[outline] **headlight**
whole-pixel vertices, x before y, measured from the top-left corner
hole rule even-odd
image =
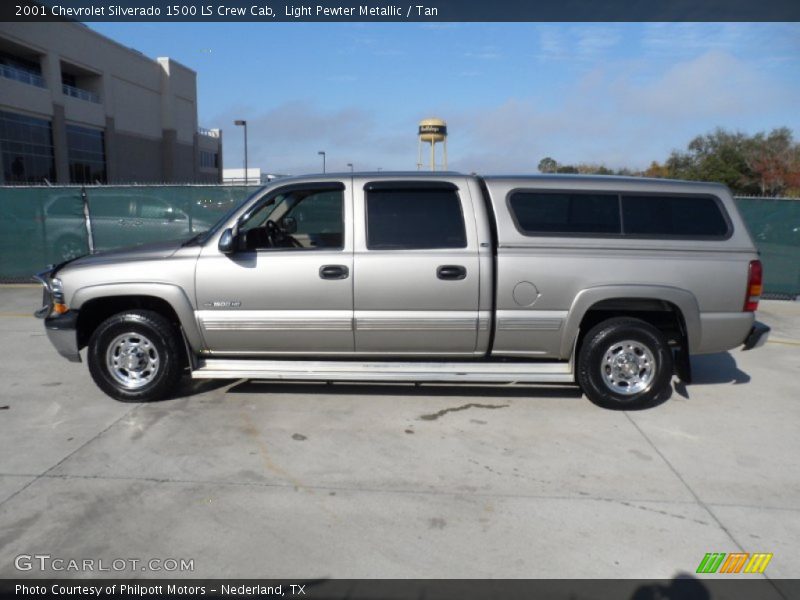
[[[58,278],[52,278],[50,281],[50,289],[54,296],[57,294],[61,295],[63,300],[63,285],[62,281]]]
[[[65,300],[62,281],[58,278],[52,278],[50,281],[50,288],[52,296],[53,311],[58,314],[63,314],[67,312],[68,308],[65,303]]]

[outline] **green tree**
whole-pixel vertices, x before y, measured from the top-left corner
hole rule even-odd
[[[762,131],[753,137],[745,158],[754,177],[753,182],[759,187],[759,192],[763,195],[779,196],[785,194],[787,190],[795,186],[800,178],[800,144],[794,143],[792,132],[787,127],[771,130],[767,136]]]
[[[642,174],[643,176],[653,178],[665,178],[669,177],[669,169],[666,165],[662,165],[656,161],[652,161],[650,165]]]
[[[538,165],[539,172],[544,173],[554,173],[557,171],[558,165],[554,159],[550,157],[546,157],[541,159]]]
[[[669,177],[701,181],[710,181],[724,183],[737,193],[755,193],[759,190],[754,183],[754,174],[747,161],[753,141],[741,132],[731,133],[719,127],[711,133],[695,137],[689,144],[685,152],[673,151],[666,164]]]
[[[600,165],[589,163],[580,163],[576,165],[577,172],[582,174],[605,175],[612,175],[615,173],[610,169],[604,165]]]

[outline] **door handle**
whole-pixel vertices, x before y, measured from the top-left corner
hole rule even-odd
[[[343,265],[322,265],[319,270],[319,274],[320,278],[334,280],[347,278],[349,274],[349,270],[347,266]]]
[[[437,278],[444,280],[462,280],[466,278],[467,272],[466,268],[464,266],[456,265],[442,265],[437,268]]]

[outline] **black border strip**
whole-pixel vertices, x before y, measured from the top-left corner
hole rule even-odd
[[[309,600],[366,600],[370,599],[481,600],[526,600],[532,598],[551,600],[750,600],[755,598],[786,599],[800,597],[800,579],[771,580],[756,575],[732,574],[718,579],[686,573],[679,573],[669,580],[617,579],[548,579],[497,580],[481,579],[462,580],[446,579],[367,580],[343,579],[297,579],[293,580],[259,579],[52,579],[0,580],[0,598],[25,598],[75,600],[80,598],[121,599],[200,598],[291,598]],[[58,593],[81,588],[101,588],[100,593]],[[39,593],[21,593],[17,585],[40,589]],[[238,589],[236,594],[222,594],[224,585]],[[250,587],[250,593],[240,593]]]
[[[315,0],[311,2],[279,0],[89,0],[4,0],[0,5],[0,21],[32,22],[74,20],[84,21],[175,22],[469,22],[599,22],[656,22],[679,21],[706,22],[771,22],[800,21],[800,3],[795,0],[673,0],[606,0],[599,2],[580,0],[506,0],[427,0],[423,3],[402,3],[396,0]],[[299,7],[307,7],[301,14],[292,10]],[[36,6],[45,6],[45,12],[36,11]]]

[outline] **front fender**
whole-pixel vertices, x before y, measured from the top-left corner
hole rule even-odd
[[[192,350],[199,353],[206,347],[196,320],[192,303],[183,288],[174,284],[162,283],[113,283],[82,287],[76,290],[70,301],[70,307],[79,310],[83,304],[91,300],[102,298],[129,296],[147,296],[156,298],[166,301],[173,309],[177,315],[189,345]]]

